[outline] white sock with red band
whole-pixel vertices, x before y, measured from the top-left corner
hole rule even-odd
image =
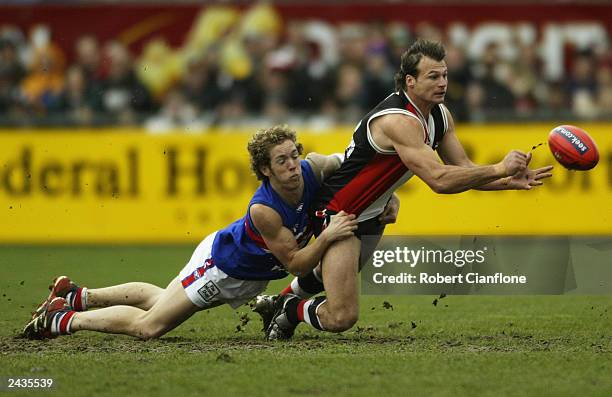
[[[62,311],[53,315],[53,317],[51,320],[51,324],[50,331],[52,335],[67,335],[71,334],[71,326],[74,314],[77,312],[74,311]]]
[[[323,296],[308,300],[303,300],[293,299],[287,303],[286,307],[287,319],[296,326],[299,322],[304,322],[319,330],[324,330],[324,329],[319,320],[317,311],[322,304],[326,302],[326,297]]]

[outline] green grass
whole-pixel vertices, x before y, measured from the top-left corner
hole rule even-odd
[[[258,318],[245,307],[234,310],[223,307],[200,313],[159,340],[143,342],[129,337],[84,332],[48,341],[28,341],[16,337],[33,309],[46,294],[46,287],[55,275],[67,274],[77,281],[92,288],[130,281],[145,281],[165,286],[189,258],[193,247],[0,247],[0,376],[55,378],[57,388],[51,394],[73,395],[278,396],[367,396],[410,395],[447,396],[468,395],[497,396],[510,395],[533,396],[612,396],[612,297],[608,296],[447,296],[434,306],[432,296],[362,296],[360,321],[353,330],[340,334],[319,333],[301,324],[293,342],[271,343],[263,341]],[[237,332],[240,316],[246,312],[251,320]],[[271,283],[269,292],[275,292],[288,281]],[[32,390],[9,395],[31,395]]]

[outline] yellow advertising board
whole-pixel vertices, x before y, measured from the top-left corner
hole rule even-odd
[[[4,243],[29,243],[106,242],[133,243],[192,242],[244,215],[249,200],[258,183],[250,171],[246,146],[251,131],[224,132],[212,131],[196,135],[149,135],[140,131],[120,130],[91,130],[87,131],[51,131],[28,133],[17,131],[0,131],[0,241]],[[429,235],[480,234],[612,234],[612,124],[582,124],[598,143],[601,157],[599,166],[588,172],[571,172],[556,166],[554,176],[544,187],[529,191],[487,192],[471,191],[456,195],[436,195],[415,177],[400,189],[401,206],[399,222],[387,229],[389,234]],[[498,161],[511,149],[529,150],[546,139],[549,130],[555,126],[546,124],[458,126],[459,136],[474,162],[484,164]],[[300,132],[299,137],[307,150],[325,153],[342,152],[351,139],[351,128],[323,132]],[[533,167],[555,162],[545,145],[534,150]]]

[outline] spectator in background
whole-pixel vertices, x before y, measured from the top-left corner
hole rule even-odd
[[[363,67],[366,61],[367,37],[367,30],[364,24],[358,23],[344,23],[338,27],[337,40],[338,40],[339,58],[343,63],[351,64],[357,67]]]
[[[244,12],[240,21],[227,39],[223,40],[220,50],[220,64],[225,82],[222,95],[230,100],[222,105],[221,110],[222,114],[232,114],[236,112],[244,112],[251,115],[261,113],[265,103],[260,82],[260,76],[265,67],[264,63],[267,55],[276,48],[278,41],[278,36],[282,26],[282,21],[275,8],[267,3],[258,3]]]
[[[487,117],[485,110],[486,102],[486,95],[482,85],[476,81],[472,81],[467,85],[465,93],[465,103],[467,110],[468,121],[477,123],[486,121]]]
[[[388,44],[387,65],[394,65],[398,63],[401,58],[402,53],[411,45],[410,33],[408,28],[405,24],[397,23],[387,24],[385,34]]]
[[[195,106],[198,113],[210,113],[216,111],[222,99],[221,90],[217,84],[219,72],[216,63],[215,56],[205,56],[193,57],[187,61],[185,69],[178,86],[178,89],[184,97],[186,101]]]
[[[180,131],[188,133],[200,133],[207,125],[200,120],[196,107],[191,103],[187,99],[181,91],[177,89],[172,89],[166,94],[161,110],[159,114],[147,120],[146,127],[149,132],[156,133],[162,133],[174,131]]]
[[[612,117],[612,57],[608,60],[604,59],[597,71],[596,75],[597,89],[597,94],[596,101],[599,115],[608,118]]]
[[[445,104],[452,112],[456,121],[464,121],[468,120],[468,114],[466,96],[467,89],[473,78],[464,49],[453,45],[447,45],[447,54],[446,59],[448,71],[448,85],[445,100]],[[474,101],[473,105],[479,109],[482,105],[479,99]]]
[[[145,114],[149,114],[155,109],[150,94],[143,84],[138,80],[133,70],[131,57],[126,47],[118,42],[111,42],[106,45],[105,52],[108,69],[105,76],[101,82],[102,110],[114,120],[122,124],[130,124],[136,122],[136,117],[138,113]]]
[[[500,58],[498,45],[495,43],[490,43],[486,48],[482,58],[478,62],[477,66],[476,83],[481,87],[483,99],[483,103],[486,104],[486,113],[506,119],[512,116],[514,108],[514,96],[505,83],[510,80],[509,71],[509,66]],[[468,106],[468,112],[471,116],[472,108]],[[473,94],[476,98],[480,95]],[[476,109],[477,112],[482,109]]]
[[[267,60],[268,66],[278,70],[282,70],[287,83],[285,94],[286,100],[285,104],[278,103],[278,100],[270,101],[264,105],[267,109],[267,113],[274,116],[272,120],[278,120],[281,114],[285,114],[285,121],[294,124],[300,122],[308,124],[311,129],[319,129],[328,127],[334,123],[336,115],[336,109],[335,104],[327,108],[326,104],[333,101],[333,95],[329,89],[335,85],[335,67],[338,57],[336,41],[336,32],[331,26],[317,21],[302,22],[290,21],[287,27],[285,37],[280,47],[271,53]]]
[[[558,81],[551,81],[546,86],[546,93],[542,105],[538,110],[540,117],[547,119],[567,119],[569,112],[568,113],[569,102],[562,82]]]
[[[437,26],[427,21],[425,21],[417,24],[415,28],[415,36],[419,38],[436,42],[444,42],[444,35],[441,29]]]
[[[277,65],[284,57],[284,66],[288,73],[288,81],[290,86],[288,99],[291,110],[304,116],[303,112],[318,113],[325,98],[329,96],[329,88],[334,82],[333,69],[337,62],[336,33],[327,25],[313,21],[306,23],[290,22],[287,29],[286,42],[280,50],[274,53]]]
[[[23,65],[24,53],[27,47],[23,33],[17,26],[11,25],[0,25],[0,40],[7,41],[13,44],[18,54],[18,58],[20,59],[20,63]]]
[[[63,55],[59,49],[54,45],[50,44],[43,47],[38,47],[33,50],[31,67],[27,75],[21,82],[21,95],[27,107],[37,113],[45,113],[47,109],[52,106],[62,92],[64,85],[64,69],[65,63]]]
[[[552,82],[544,81],[537,44],[523,44],[532,40],[517,34],[497,37],[480,55],[468,60],[464,46],[472,40],[467,26],[461,32],[426,22],[411,26],[401,23],[371,22],[329,23],[319,20],[282,20],[272,5],[259,4],[242,11],[229,7],[205,8],[182,48],[173,48],[155,39],[145,43],[143,52],[134,62],[125,46],[116,42],[106,45],[103,52],[95,35],[84,35],[74,43],[76,68],[70,68],[64,77],[63,55],[51,41],[51,32],[44,26],[33,26],[27,43],[18,28],[0,25],[0,113],[13,113],[23,120],[35,120],[32,115],[40,115],[42,124],[49,108],[55,116],[66,113],[71,120],[89,124],[92,114],[109,115],[105,124],[132,123],[161,107],[161,118],[182,102],[196,113],[195,118],[207,124],[244,124],[258,118],[276,123],[300,120],[314,128],[325,128],[337,122],[352,123],[357,115],[381,101],[393,90],[392,72],[402,53],[416,36],[442,42],[447,32],[455,45],[447,45],[449,81],[446,103],[458,120],[493,121],[523,118],[584,118],[611,117],[612,85],[610,81],[611,53],[604,41],[594,49],[567,54],[569,75]],[[508,47],[518,50],[501,53],[500,49]]]
[[[75,44],[76,64],[84,74],[87,82],[99,82],[102,76],[101,73],[100,57],[101,53],[98,40],[93,35],[86,35],[80,37]]]
[[[80,66],[75,64],[70,67],[66,74],[65,85],[64,89],[50,108],[53,111],[57,114],[65,116],[68,121],[78,124],[91,124],[94,119],[94,113],[100,110],[101,106],[98,94],[92,87],[94,83],[87,81],[87,74]]]
[[[608,119],[612,118],[612,86],[606,86],[601,89],[598,96],[598,109],[600,117]]]
[[[17,102],[20,83],[26,72],[19,59],[16,44],[7,39],[0,39],[0,113],[10,112]]]
[[[571,69],[571,73],[570,77],[567,81],[566,91],[571,100],[572,109],[577,116],[588,119],[594,118],[597,114],[596,95],[597,86],[595,70],[595,57],[593,51],[584,51],[575,55]]]
[[[364,107],[365,109],[374,107],[391,93],[394,91],[393,81],[394,71],[387,62],[387,55],[389,51],[384,29],[384,25],[376,23],[369,26],[369,30],[364,69],[364,86],[365,94]]]
[[[260,111],[262,106],[261,92],[257,83],[257,73],[260,67],[261,60],[252,60],[249,54],[258,51],[258,47],[251,48],[249,53],[246,47],[251,38],[245,41],[239,38],[231,38],[219,45],[219,61],[220,75],[218,80],[222,99],[219,109],[219,121],[234,125],[241,120],[236,120],[237,117],[245,117],[252,113]],[[232,119],[224,120],[227,116]]]
[[[540,67],[538,59],[535,45],[522,45],[517,42],[518,54],[510,69],[512,77],[506,81],[515,98],[514,110],[518,116],[533,116],[538,106],[538,91],[542,89],[539,86]]]
[[[266,98],[264,102],[264,106],[262,112],[261,119],[259,124],[263,126],[266,125],[270,125],[276,123],[295,124],[289,122],[290,115],[289,110],[285,102],[281,101],[276,96],[271,98]]]
[[[390,94],[394,89],[392,83],[392,71],[387,63],[385,54],[383,48],[369,48],[368,55],[363,77],[364,81],[364,108],[371,108],[375,106]]]
[[[162,100],[164,96],[178,81],[183,70],[181,59],[177,52],[171,49],[163,39],[153,39],[146,44],[139,58],[135,64],[136,77],[147,89],[158,102]]]
[[[228,93],[223,95],[224,99],[219,108],[215,122],[215,124],[222,126],[239,126],[247,118],[248,114],[245,104],[246,102],[245,98],[244,98],[246,91],[237,88],[226,91]]]
[[[337,118],[337,122],[348,123],[356,122],[364,110],[366,102],[366,93],[363,86],[364,80],[362,70],[353,64],[347,64],[340,65],[337,74],[337,81],[334,98],[336,103],[338,112]]]
[[[288,75],[288,65],[271,63],[269,57],[264,67],[260,72],[258,78],[258,83],[261,88],[262,108],[262,115],[269,123],[276,124],[286,122],[288,115],[288,109],[287,105],[290,97]]]

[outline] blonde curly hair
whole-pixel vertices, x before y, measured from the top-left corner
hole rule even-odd
[[[258,180],[264,180],[268,178],[261,172],[261,168],[266,166],[270,167],[271,163],[270,154],[270,150],[275,146],[282,143],[287,140],[291,140],[295,144],[299,154],[303,154],[303,148],[302,144],[297,142],[296,132],[285,125],[277,125],[270,128],[258,130],[251,138],[248,143],[247,147],[250,157],[250,165]]]

